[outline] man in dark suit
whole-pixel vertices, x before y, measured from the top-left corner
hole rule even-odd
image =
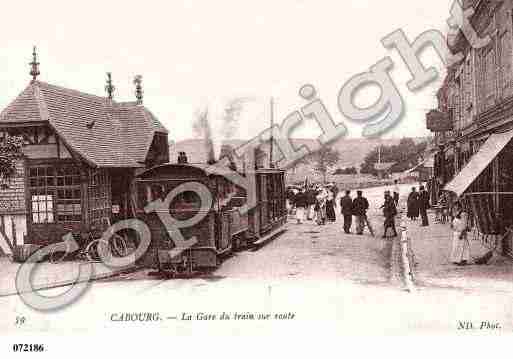
[[[366,224],[372,236],[374,236],[374,232],[370,223],[367,217],[366,213],[369,208],[369,203],[367,199],[363,195],[362,191],[358,190],[357,193],[357,197],[353,201],[353,214],[355,215],[356,223],[356,231],[358,235],[363,235],[363,232]]]
[[[430,207],[429,198],[429,193],[425,190],[424,186],[420,186],[418,205],[421,218],[422,218],[422,222],[421,226],[427,226],[429,225],[427,213],[427,209]]]
[[[383,211],[383,214],[385,218],[384,225],[384,233],[382,238],[387,238],[387,229],[390,228],[393,230],[392,236],[395,237],[398,235],[395,225],[395,216],[397,215],[397,211],[396,207],[395,200],[390,194],[390,191],[385,191],[385,201],[382,207]]]
[[[344,219],[344,225],[343,223],[344,232],[347,234],[351,233],[352,218],[353,212],[353,202],[348,189],[345,193],[345,196],[342,197],[340,201],[341,211],[342,214]]]

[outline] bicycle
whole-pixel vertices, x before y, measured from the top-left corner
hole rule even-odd
[[[64,252],[61,250],[55,250],[50,253],[49,260],[52,263],[59,263],[65,260],[75,260],[73,259],[85,260],[91,262],[97,262],[103,260],[108,260],[113,257],[124,257],[132,253],[136,248],[135,243],[128,238],[128,236],[122,236],[118,234],[114,234],[108,240],[95,236],[93,232],[89,232],[85,234],[73,234],[73,240],[80,246],[73,251],[71,243],[66,243],[66,249]]]

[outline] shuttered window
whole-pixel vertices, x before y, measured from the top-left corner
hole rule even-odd
[[[512,85],[511,83],[512,77],[511,70],[512,72],[511,64],[512,60],[512,56],[511,31],[505,31],[502,35],[500,39],[501,57],[501,89],[503,97],[509,97],[512,93]]]
[[[495,80],[495,51],[493,46],[491,46],[484,50],[483,73],[484,77],[483,86],[483,102],[485,110],[491,108],[495,103],[495,93],[496,89]]]

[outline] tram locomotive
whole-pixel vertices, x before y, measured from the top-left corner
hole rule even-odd
[[[261,243],[283,230],[287,217],[285,194],[284,171],[277,169],[256,169],[251,175],[255,175],[252,189],[256,195],[256,205],[244,213],[240,210],[247,202],[247,191],[230,181],[228,174],[230,169],[226,168],[225,176],[217,164],[215,173],[210,172],[208,164],[163,164],[144,171],[135,178],[134,187],[135,216],[147,224],[151,233],[151,242],[147,252],[142,260],[144,264],[159,271],[186,272],[217,268],[223,257],[232,252],[245,247]],[[177,251],[177,245],[162,221],[162,215],[169,215],[176,221],[191,221],[195,224],[178,229],[185,240],[195,237],[197,241],[193,246]],[[201,203],[202,199],[195,190],[186,190],[178,192],[179,187],[190,183],[198,183],[206,187],[211,195],[211,201],[208,207]],[[175,196],[162,208],[147,211],[148,204],[159,199],[163,200],[171,193]],[[201,218],[198,222],[194,223],[196,218]]]

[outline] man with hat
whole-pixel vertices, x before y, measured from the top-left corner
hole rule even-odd
[[[368,220],[366,213],[369,207],[368,201],[363,195],[362,191],[358,189],[357,193],[357,197],[353,201],[353,213],[355,217],[356,221],[356,233],[359,235],[363,235],[364,228],[367,223],[367,225],[369,230],[372,236],[374,234],[373,230]]]
[[[383,214],[385,218],[384,223],[384,231],[383,238],[387,238],[387,229],[392,228],[394,237],[397,236],[397,233],[395,225],[395,216],[397,215],[397,211],[394,198],[391,196],[390,191],[386,190],[384,195],[385,201],[382,207],[383,209]]]

